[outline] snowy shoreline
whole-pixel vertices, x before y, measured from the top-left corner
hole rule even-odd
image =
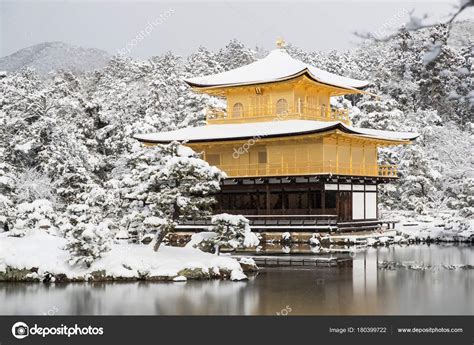
[[[246,261],[241,263],[234,259],[206,253],[194,248],[182,248],[163,246],[155,253],[150,245],[122,244],[114,244],[109,252],[92,264],[89,268],[68,265],[69,253],[63,249],[66,244],[66,239],[48,234],[39,230],[35,230],[30,234],[22,238],[8,237],[6,233],[0,233],[0,281],[55,282],[115,281],[125,280],[170,281],[180,282],[189,279],[219,279],[242,280],[247,279],[245,273],[257,271],[257,267]]]
[[[0,233],[0,281],[53,282],[122,281],[168,281],[181,282],[190,279],[219,279],[242,280],[247,278],[246,273],[252,273],[258,270],[253,260],[243,259],[239,262],[234,258],[206,253],[193,247],[193,243],[207,233],[195,234],[195,238],[185,247],[162,246],[157,253],[153,250],[151,245],[135,244],[119,241],[111,245],[111,250],[104,253],[102,257],[93,262],[90,267],[69,264],[70,254],[66,249],[67,239],[50,234],[40,229],[32,229],[23,237],[11,237],[9,232]],[[310,245],[335,252],[338,245],[348,246],[353,245],[365,247],[390,246],[397,244],[441,243],[445,242],[464,243],[472,243],[474,239],[472,219],[461,223],[454,221],[442,221],[433,217],[425,217],[419,218],[409,217],[401,220],[393,230],[362,233],[323,235],[315,234],[307,241]],[[292,234],[284,233],[281,238],[283,240]]]

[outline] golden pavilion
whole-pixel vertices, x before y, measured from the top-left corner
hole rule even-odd
[[[286,228],[315,230],[327,228],[345,230],[374,228],[379,227],[381,222],[378,218],[377,197],[378,184],[385,183],[397,178],[397,167],[378,163],[378,149],[382,147],[407,144],[417,137],[417,133],[409,133],[357,128],[352,126],[347,110],[331,107],[331,97],[366,93],[367,81],[357,80],[333,74],[290,57],[279,40],[277,48],[264,58],[248,65],[218,74],[192,78],[185,81],[197,92],[201,92],[226,100],[226,110],[209,109],[207,116],[207,125],[200,127],[190,127],[167,132],[135,135],[137,139],[147,144],[168,143],[174,140],[184,142],[196,152],[201,152],[204,159],[224,171],[228,177],[223,183],[215,211],[246,215],[250,220],[254,230],[268,231]]]

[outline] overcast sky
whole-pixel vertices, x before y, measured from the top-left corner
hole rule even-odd
[[[453,6],[458,0],[418,1],[389,1],[385,0],[359,1],[340,1],[272,2],[216,1],[212,2],[190,1],[184,2],[138,1],[10,1],[0,0],[0,56],[8,55],[22,48],[48,41],[62,41],[70,44],[103,49],[113,54],[120,50],[134,57],[147,57],[168,51],[187,56],[200,45],[213,49],[222,48],[231,38],[236,38],[251,47],[258,45],[270,50],[274,47],[276,38],[281,36],[287,41],[307,50],[345,50],[361,41],[353,35],[353,31],[379,32],[387,26],[399,26],[407,20],[409,10],[420,16],[426,13],[435,19],[441,19],[454,10]],[[473,17],[472,10],[461,18]]]

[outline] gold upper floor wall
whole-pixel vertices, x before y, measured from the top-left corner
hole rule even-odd
[[[207,120],[209,124],[271,121],[275,119],[299,119],[325,121],[340,121],[350,126],[348,111],[344,109],[335,109],[330,106],[330,97],[346,94],[360,93],[360,91],[340,88],[315,82],[305,76],[301,76],[292,80],[258,85],[231,87],[222,89],[200,90],[211,94],[215,93],[226,98],[227,106],[225,111],[213,109],[208,109]]]
[[[192,149],[203,154],[203,158],[210,164],[216,166],[222,170],[230,177],[288,176],[303,175],[333,174],[355,176],[370,176],[397,177],[397,170],[395,166],[381,165],[377,164],[377,149],[380,144],[376,141],[346,135],[336,132],[326,134],[303,135],[298,137],[287,137],[267,139],[254,139],[245,141],[225,142],[194,143],[188,144]]]

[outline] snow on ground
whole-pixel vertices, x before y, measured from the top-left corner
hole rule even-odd
[[[416,241],[437,240],[446,242],[463,241],[472,241],[474,238],[474,219],[469,219],[452,217],[445,215],[439,215],[435,216],[430,215],[416,216],[412,215],[406,216],[399,214],[396,216],[401,219],[399,223],[396,224],[395,230],[405,238]]]
[[[223,257],[205,253],[197,249],[162,246],[158,252],[154,252],[151,245],[139,245],[126,243],[113,245],[111,251],[105,253],[103,257],[94,262],[89,269],[70,266],[67,262],[70,254],[63,249],[67,241],[63,238],[51,235],[39,230],[33,230],[24,238],[8,237],[6,233],[0,233],[0,272],[5,271],[6,266],[19,269],[37,267],[40,278],[47,272],[54,274],[64,273],[69,278],[83,277],[92,272],[105,270],[106,276],[117,278],[137,278],[144,275],[151,277],[168,277],[172,279],[178,276],[179,271],[186,270],[200,269],[204,272],[209,273],[230,272],[232,280],[238,280],[243,279],[244,275],[241,267],[237,260],[227,257]],[[184,280],[178,277],[177,281]]]
[[[452,212],[439,212],[435,214],[427,215],[420,215],[410,211],[392,211],[383,215],[384,218],[389,219],[398,220],[393,230],[382,230],[373,231],[368,233],[364,232],[326,236],[321,239],[327,243],[355,243],[364,244],[369,246],[386,245],[397,243],[428,242],[432,241],[449,242],[470,242],[474,241],[474,219],[462,218],[453,216]]]
[[[69,276],[76,276],[82,274],[81,270],[75,269],[68,265],[69,252],[59,249],[66,245],[66,239],[59,237],[50,235],[40,230],[32,230],[29,234],[22,238],[16,237],[7,237],[8,233],[0,233],[0,271],[4,271],[6,266],[20,269],[27,268],[38,267],[43,271],[55,274],[60,273],[65,273]]]

